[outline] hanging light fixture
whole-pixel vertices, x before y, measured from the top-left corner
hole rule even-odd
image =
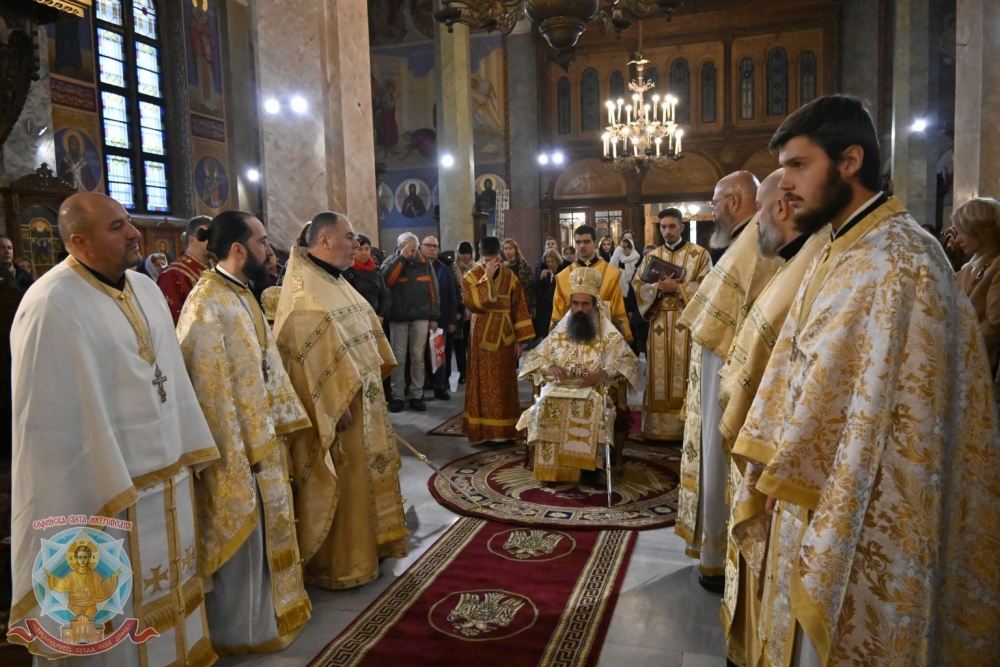
[[[632,94],[630,102],[624,98],[610,99],[606,102],[608,125],[602,137],[603,145],[603,160],[607,166],[617,171],[641,171],[651,168],[665,168],[682,159],[682,140],[684,132],[675,122],[678,99],[670,95],[661,96],[654,93],[649,103],[646,99],[646,93],[655,87],[654,82],[644,80],[643,71],[648,61],[642,57],[642,25],[640,20],[639,29],[639,47],[630,65],[636,65],[637,79],[630,82],[628,87]]]

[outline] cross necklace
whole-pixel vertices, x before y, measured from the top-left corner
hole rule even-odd
[[[153,344],[151,327],[138,296],[131,287],[130,282],[126,275],[126,289],[134,294],[134,301],[145,323],[149,338],[149,345],[152,357],[152,364],[155,370],[154,377],[151,384],[156,387],[161,403],[166,403],[167,395],[164,385],[169,378],[161,370],[158,365],[155,348]],[[122,303],[127,297],[125,289],[117,298],[101,283],[101,285],[122,311],[133,330],[139,342],[140,349],[143,344],[142,334],[130,316]],[[83,265],[89,272],[89,268]]]

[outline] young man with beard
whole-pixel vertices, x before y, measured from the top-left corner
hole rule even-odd
[[[748,172],[736,172],[721,179],[715,189],[712,207],[717,226],[714,243],[717,258],[715,264],[681,314],[677,326],[689,330],[692,342],[690,372],[685,399],[685,421],[678,517],[674,531],[688,542],[688,555],[699,558],[700,584],[708,591],[722,593],[724,584],[727,509],[725,492],[728,481],[728,452],[724,449],[720,433],[719,382],[718,374],[729,354],[737,329],[762,288],[773,276],[783,260],[762,258],[758,248],[758,228],[751,221],[756,210],[757,179]]]
[[[621,377],[635,388],[637,383],[638,359],[613,323],[600,299],[602,275],[593,269],[577,268],[569,281],[570,308],[541,344],[526,354],[520,378],[533,378],[536,384],[546,383],[537,400],[520,418],[518,428],[526,428],[528,445],[534,447],[534,477],[540,481],[571,482],[581,481],[581,471],[595,471],[598,466],[598,445],[614,446],[615,408],[608,403],[602,389]]]
[[[800,108],[783,122],[770,143],[785,171],[779,185],[790,204],[799,232],[818,232],[829,223],[828,245],[805,272],[740,435],[742,455],[764,467],[760,475],[746,480],[749,492],[766,495],[765,511],[772,512],[760,624],[766,664],[994,665],[1000,650],[1000,493],[1000,450],[997,446],[997,421],[985,350],[974,309],[958,287],[944,251],[894,199],[883,193],[876,128],[859,98],[829,95]]]
[[[829,239],[825,233],[802,233],[796,229],[790,206],[778,186],[784,170],[778,169],[763,180],[757,192],[759,251],[766,258],[782,258],[785,262],[757,298],[736,334],[730,355],[720,375],[719,403],[722,410],[721,431],[725,451],[733,451],[735,445],[745,446],[752,452],[752,444],[737,438],[765,370],[778,333],[783,325],[795,293],[810,262],[822,249]],[[759,473],[759,466],[735,454],[730,461],[728,497],[729,503],[728,546],[726,556],[726,595],[723,601],[722,618],[727,640],[727,656],[736,665],[756,665],[761,654],[757,624],[760,610],[758,583],[765,574],[762,566],[767,523],[763,497],[742,495],[743,479]],[[751,538],[738,546],[734,535],[745,535],[749,531]]]
[[[205,272],[186,300],[177,324],[177,336],[200,405],[223,459],[203,470],[194,483],[199,532],[198,573],[213,583],[205,599],[214,648],[223,654],[278,651],[292,641],[312,614],[310,602],[305,592],[295,524],[289,520],[293,500],[284,435],[310,426],[309,419],[282,364],[281,355],[249,283],[266,280],[267,232],[260,221],[248,213],[228,210],[197,231],[198,238],[218,260],[216,267]]]

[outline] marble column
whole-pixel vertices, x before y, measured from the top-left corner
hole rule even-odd
[[[7,185],[21,177],[34,172],[42,163],[46,163],[54,172],[58,173],[58,166],[55,162],[55,152],[49,77],[47,34],[44,27],[39,28],[35,39],[38,46],[39,64],[38,79],[31,82],[25,104],[0,151],[0,185]],[[10,27],[26,30],[28,26],[17,24]]]
[[[957,24],[956,99],[954,157],[954,203],[956,207],[977,196],[1000,198],[1000,132],[996,131],[1000,123],[1000,68],[997,63],[1000,52],[1000,4],[993,0],[957,0]]]
[[[842,93],[853,95],[862,99],[870,112],[877,127],[879,126],[878,111],[878,77],[873,73],[872,63],[877,63],[879,54],[879,3],[871,0],[841,0],[841,16],[840,55],[841,61],[840,74],[841,82],[840,89]]]
[[[536,46],[532,22],[521,20],[507,40],[508,98],[509,115],[510,175],[510,207],[506,219],[516,223],[523,231],[517,238],[526,257],[538,257],[543,246],[543,237],[548,235],[541,228],[539,165],[537,161],[539,150],[539,131]],[[549,148],[554,150],[563,149],[558,144]]]
[[[321,210],[334,210],[345,214],[352,220],[355,230],[376,238],[378,234],[367,12],[366,0],[271,0],[253,3],[258,81],[258,104],[274,98],[281,104],[280,113],[270,114],[260,109],[262,180],[265,216],[271,238],[281,247],[291,246],[304,223]],[[292,110],[290,101],[298,95],[307,103],[305,111]]]
[[[892,176],[895,194],[920,224],[934,224],[936,197],[935,156],[934,147],[941,128],[931,113],[934,106],[933,91],[937,90],[937,77],[931,66],[931,33],[930,28],[931,0],[911,0],[896,4],[892,124]],[[920,117],[929,123],[923,132],[911,131],[912,122]]]
[[[469,31],[467,26],[456,24],[451,34],[442,25],[435,23],[435,59],[441,82],[437,98],[437,116],[439,172],[440,242],[442,248],[455,248],[460,241],[474,239],[473,211],[474,207],[474,169]],[[444,156],[451,156],[454,162],[449,168],[439,163]]]

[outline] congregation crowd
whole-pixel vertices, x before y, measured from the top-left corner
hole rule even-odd
[[[711,202],[715,228],[708,249],[690,239],[682,211],[668,207],[657,216],[663,244],[642,246],[631,231],[602,239],[591,225],[577,226],[569,248],[548,237],[542,256],[530,264],[514,239],[489,236],[443,251],[437,237],[399,234],[394,250],[383,252],[339,213],[316,214],[281,265],[258,218],[236,210],[190,221],[180,258],[139,257],[138,232],[121,206],[103,194],[74,194],[59,211],[59,230],[70,257],[31,285],[30,266],[15,263],[9,239],[0,239],[0,267],[27,290],[13,324],[14,596],[11,625],[39,615],[31,570],[44,535],[31,522],[51,516],[84,513],[133,521],[128,542],[137,583],[166,571],[170,578],[130,600],[127,615],[176,638],[141,648],[165,663],[210,664],[216,654],[275,651],[292,642],[311,615],[305,584],[331,589],[358,587],[377,577],[380,558],[405,556],[407,532],[398,477],[400,459],[389,413],[426,410],[425,400],[451,401],[453,370],[464,389],[463,429],[472,444],[510,444],[525,434],[538,481],[609,485],[630,430],[629,387],[638,392],[644,356],[641,436],[648,445],[681,447],[677,524],[708,590],[721,594],[727,657],[734,665],[995,665],[1000,647],[1000,498],[995,379],[1000,361],[1000,201],[977,197],[954,210],[952,240],[968,257],[960,267],[884,188],[876,130],[857,98],[829,95],[806,105],[786,118],[770,143],[782,167],[761,181],[744,171],[720,179]],[[87,618],[97,592],[83,583],[70,593],[71,609]],[[531,380],[535,395],[527,411],[520,405],[518,380]],[[33,653],[52,655],[36,641]]]

